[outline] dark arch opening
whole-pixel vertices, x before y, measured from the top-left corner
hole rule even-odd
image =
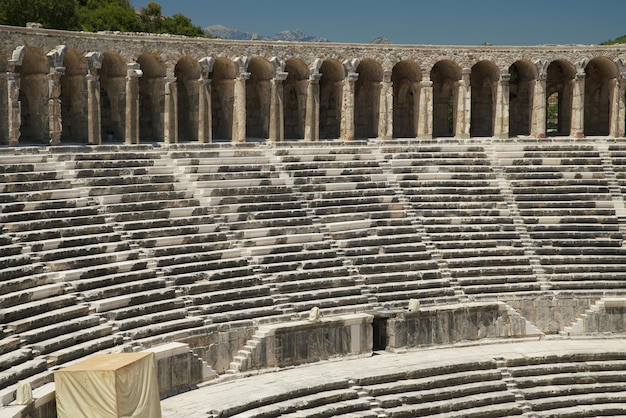
[[[494,135],[497,82],[499,81],[499,72],[497,67],[494,63],[487,61],[480,61],[472,67],[470,76],[471,94],[471,111],[470,136],[475,137],[489,137]]]
[[[20,75],[20,86],[19,99],[21,107],[20,141],[29,142],[46,143],[49,138],[48,113],[47,107],[48,103],[48,61],[43,51],[38,48],[28,46],[25,51],[22,63],[18,71]]]
[[[61,85],[61,93],[60,98],[61,104],[62,128],[61,141],[69,141],[88,142],[88,128],[87,95],[84,81],[87,71],[86,60],[76,50],[69,50],[65,55],[63,64],[66,69],[60,81]]]
[[[103,55],[103,60],[101,68],[99,72],[100,76],[100,100],[101,122],[101,133],[103,142],[120,141],[124,139],[125,121],[125,102],[126,64],[120,55],[114,52],[105,52]]]
[[[417,135],[417,128],[419,109],[420,82],[422,78],[421,74],[421,70],[418,64],[410,61],[401,61],[394,66],[392,70],[393,96],[393,137],[415,138]]]
[[[306,104],[306,100],[309,70],[305,63],[299,59],[293,58],[286,61],[285,71],[289,74],[283,84],[283,103],[284,125],[284,139],[300,139],[304,138],[305,132]]]
[[[605,57],[599,57],[591,60],[585,68],[585,85],[584,108],[584,135],[608,136],[610,134],[611,116],[611,97],[613,94],[618,73],[617,67],[613,61]]]
[[[188,55],[179,60],[175,67],[177,103],[177,117],[178,137],[179,141],[198,141],[198,93],[198,81],[200,77],[200,67],[198,61]]]
[[[530,135],[531,131],[532,109],[533,104],[534,86],[536,78],[536,68],[530,61],[517,61],[509,67],[510,80],[509,85],[509,132],[510,136],[525,135]]]
[[[461,78],[461,69],[455,62],[448,60],[444,60],[436,63],[431,70],[430,77],[433,84],[433,137],[451,137],[456,135],[456,120],[458,104],[458,85]]]
[[[233,117],[234,107],[234,83],[236,75],[236,67],[233,61],[225,58],[217,58],[214,63],[213,70],[209,76],[211,80],[211,99],[212,121],[212,133],[214,141],[225,140],[232,140]]]
[[[355,138],[376,138],[378,134],[379,111],[380,101],[381,83],[383,79],[383,70],[379,63],[371,59],[364,59],[357,67],[358,78],[355,84]]]
[[[343,65],[337,60],[331,59],[323,62],[320,71],[321,75],[320,84],[320,124],[319,133],[320,139],[337,139],[340,135],[341,109],[344,73]]]
[[[246,135],[248,138],[265,139],[269,138],[270,109],[271,89],[271,81],[273,77],[274,69],[273,65],[267,59],[256,57],[251,59],[247,69],[251,76],[246,83]]]
[[[552,104],[555,109],[553,112],[557,117],[552,120],[556,122],[556,126],[546,126],[546,133],[551,136],[565,136],[570,135],[571,130],[573,85],[576,72],[574,66],[563,60],[558,60],[550,63],[547,69],[546,90],[546,109],[550,108],[548,101],[556,92],[557,94],[552,100]]]
[[[162,141],[164,132],[163,125],[163,116],[165,85],[164,86],[165,67],[161,62],[158,56],[151,54],[143,54],[137,60],[143,73],[139,80],[139,138],[141,142]]]

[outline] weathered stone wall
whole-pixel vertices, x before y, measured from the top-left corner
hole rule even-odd
[[[413,312],[403,312],[387,320],[387,350],[395,350],[416,347],[452,344],[467,341],[473,341],[491,338],[525,337],[532,335],[541,335],[540,331],[529,324],[525,319],[506,307],[504,303],[491,302],[487,303],[469,303],[435,308],[422,308]]]

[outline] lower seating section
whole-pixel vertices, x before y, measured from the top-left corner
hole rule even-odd
[[[186,144],[157,148],[152,145],[0,149],[0,391],[13,391],[19,379],[47,383],[52,369],[93,353],[121,346],[126,350],[136,350],[169,341],[183,340],[204,330],[303,319],[313,307],[320,307],[322,315],[406,309],[410,298],[432,307],[474,299],[503,300],[566,291],[583,292],[591,298],[610,293],[618,297],[626,292],[626,253],[622,245],[622,219],[617,215],[622,196],[621,145],[613,144],[602,154],[595,146],[553,143],[485,144],[453,140],[428,143],[326,143],[262,145]],[[337,393],[328,396],[345,404],[336,414],[361,416],[362,400]],[[417,412],[418,405],[403,401],[388,408]],[[322,400],[310,399],[310,410],[324,409]],[[500,399],[496,387],[488,397]],[[509,398],[497,402],[508,408]],[[476,412],[485,407],[477,400]]]
[[[581,353],[574,355],[555,355],[539,359],[516,359],[507,362],[507,370],[520,393],[531,408],[538,416],[567,417],[622,415],[626,409],[626,356],[622,353],[613,353],[602,355]]]
[[[183,405],[188,399],[191,416],[232,417],[388,417],[508,417],[513,416],[560,417],[623,416],[626,405],[626,361],[624,340],[587,340],[535,341],[440,348],[436,350],[421,350],[400,355],[386,354],[343,362],[340,368],[331,362],[248,377],[237,382],[237,391],[231,393],[233,382],[220,382],[200,389],[198,394],[180,395],[180,399],[163,402],[165,417],[174,405]]]

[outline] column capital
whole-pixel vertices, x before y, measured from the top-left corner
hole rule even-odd
[[[575,77],[577,82],[585,79],[586,77],[586,73],[584,72],[577,72]]]
[[[287,79],[287,78],[289,74],[286,72],[277,72],[274,78],[274,81],[277,82],[281,82]]]
[[[500,82],[506,82],[506,83],[510,82],[511,76],[508,72],[506,73],[502,72],[500,78]]]
[[[345,79],[350,82],[354,82],[358,80],[359,74],[354,72],[349,72],[346,77]]]
[[[424,80],[420,82],[419,85],[424,88],[429,88],[433,86],[433,82],[429,80]]]
[[[168,76],[164,77],[165,84],[173,83],[177,81],[177,77]]]
[[[89,74],[95,74],[100,69],[101,69],[104,56],[101,52],[90,52],[85,55],[85,57],[87,60],[87,66]]]
[[[86,77],[87,81],[91,81],[95,82],[99,81],[100,77],[99,75],[95,74],[87,74]]]
[[[140,69],[140,65],[135,62],[131,62],[133,63],[127,63],[127,77],[130,78],[138,78],[142,76],[144,72]]]
[[[252,73],[246,72],[240,72],[237,78],[239,80],[248,80],[250,78],[251,74]]]
[[[49,71],[49,75],[54,77],[57,76],[59,77],[65,74],[66,68],[67,67],[50,67]]]
[[[322,74],[320,73],[313,73],[315,74],[311,74],[308,81],[314,84],[318,84],[322,76]]]

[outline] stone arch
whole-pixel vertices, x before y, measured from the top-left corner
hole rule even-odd
[[[0,115],[4,115],[0,120],[0,144],[4,144],[8,142],[9,132],[8,134],[9,125],[8,120],[9,110],[8,101],[7,80],[8,62],[6,56],[0,52]]]
[[[48,60],[44,52],[38,48],[27,46],[24,55],[22,63],[18,70],[20,77],[20,86],[19,99],[21,106],[21,111],[20,140],[27,142],[31,141],[34,142],[45,143],[49,138],[48,113],[47,109],[48,99],[48,77],[49,69]]]
[[[271,93],[271,81],[274,76],[274,68],[273,64],[264,58],[259,57],[255,57],[250,60],[248,67],[248,71],[251,77],[246,81],[246,134],[247,138],[267,139],[269,135],[270,103]]]
[[[571,130],[573,93],[573,84],[575,81],[576,71],[574,66],[570,63],[564,60],[555,60],[548,65],[546,83],[546,96],[547,122],[546,133],[549,135],[569,135]]]
[[[470,136],[477,137],[489,137],[494,135],[496,96],[497,86],[500,76],[500,72],[497,66],[491,61],[480,61],[471,68],[470,80],[471,92],[471,109]]]
[[[597,57],[588,62],[585,68],[584,120],[584,135],[595,135],[608,136],[610,133],[611,117],[611,106],[618,75],[618,71],[617,67],[613,61],[606,57]]]
[[[224,58],[216,58],[213,69],[209,76],[211,80],[211,97],[212,119],[212,133],[214,140],[225,139],[232,140],[233,119],[234,105],[234,84],[237,72],[236,64],[231,60]]]
[[[305,128],[306,106],[306,98],[308,83],[309,70],[305,62],[297,58],[292,58],[286,61],[285,71],[289,74],[283,84],[283,103],[284,125],[284,139],[300,139],[304,138]]]
[[[381,83],[383,80],[383,70],[381,65],[377,61],[367,58],[361,61],[357,67],[358,78],[355,83],[355,114],[354,118],[355,124],[355,138],[376,138],[378,135],[378,129]]]
[[[87,63],[85,58],[76,49],[69,49],[64,57],[63,65],[65,68],[65,72],[60,78],[61,88],[60,100],[61,104],[62,125],[61,141],[69,141],[88,142],[88,126],[86,80],[87,68]]]
[[[531,125],[533,100],[535,80],[537,79],[537,71],[536,67],[532,62],[525,60],[520,60],[513,63],[509,68],[510,79],[509,86],[509,130],[510,136],[525,135],[530,135],[531,131]]]
[[[165,80],[164,79],[166,75],[165,66],[159,56],[150,53],[146,53],[138,56],[137,61],[143,74],[139,79],[139,140],[142,142],[162,141],[164,134],[163,117],[165,86]]]
[[[391,80],[393,84],[393,137],[415,138],[417,135],[417,123],[419,112],[420,81],[422,80],[422,71],[417,63],[410,61],[402,61],[393,66]]]
[[[176,78],[178,135],[179,141],[198,141],[198,136],[199,111],[198,104],[199,97],[198,82],[201,76],[201,71],[199,62],[191,56],[183,56],[177,63],[174,70],[174,74]]]
[[[462,71],[459,65],[450,60],[443,60],[436,63],[433,67],[430,73],[430,78],[433,84],[433,137],[451,137],[456,135],[456,125],[458,106],[458,88],[462,75]]]
[[[341,111],[343,92],[344,69],[342,63],[334,59],[328,59],[323,62],[320,68],[320,124],[319,133],[320,139],[336,139],[340,137],[341,115]]]
[[[107,51],[103,53],[102,65],[99,72],[100,76],[100,99],[101,121],[101,133],[103,141],[120,141],[124,138],[125,122],[125,114],[126,66],[124,59],[116,52]]]

